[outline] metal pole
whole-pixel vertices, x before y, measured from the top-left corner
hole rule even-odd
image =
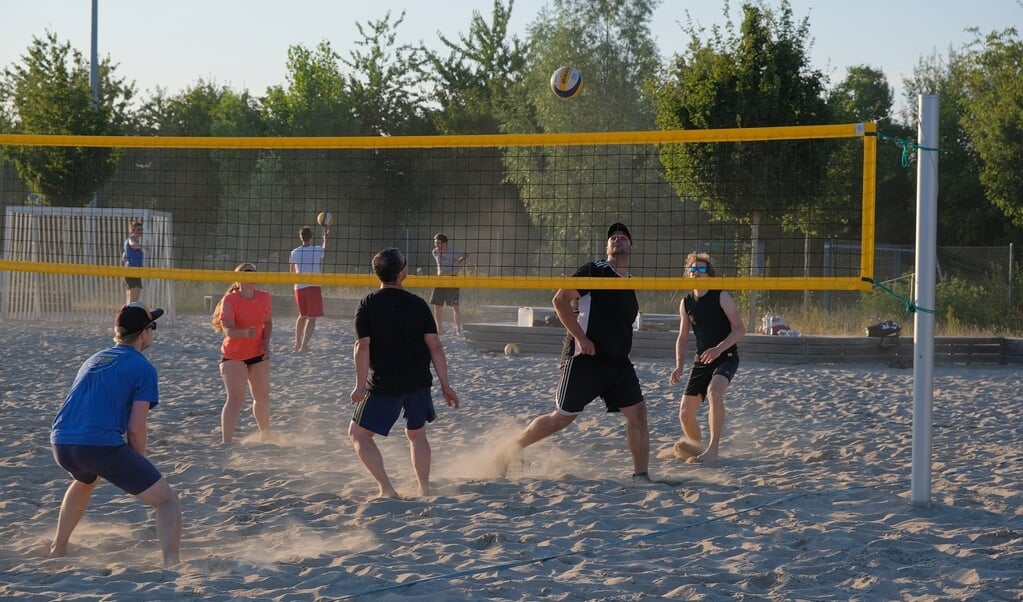
[[[1012,302],[1014,279],[1014,244],[1010,242],[1009,245],[1008,278],[1008,302],[1007,307],[1012,308]]]
[[[90,83],[93,100],[93,111],[99,110],[99,76],[98,53],[98,0],[92,0],[91,44]],[[94,191],[89,207],[94,208],[98,207],[98,193]]]
[[[92,0],[91,46],[90,84],[93,97],[93,108],[98,110],[99,104],[99,79],[98,56],[98,0]]]
[[[938,162],[938,127],[939,105],[937,95],[920,95],[919,100],[917,217],[915,274],[916,280],[914,300],[919,308],[933,311],[935,307],[937,184]],[[919,310],[914,313],[914,386],[911,497],[911,504],[919,506],[929,506],[931,502],[931,456],[934,332],[934,313]]]

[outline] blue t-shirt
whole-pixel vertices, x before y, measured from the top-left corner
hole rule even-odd
[[[132,405],[137,401],[148,401],[152,409],[158,402],[157,370],[134,346],[117,345],[94,354],[82,364],[67,396],[52,424],[50,439],[53,444],[103,446],[124,444]]]
[[[125,239],[123,247],[124,248],[125,266],[128,267],[143,267],[144,263],[144,252],[142,248],[132,248],[133,238],[130,237]]]

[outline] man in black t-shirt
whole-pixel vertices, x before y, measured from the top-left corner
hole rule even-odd
[[[407,262],[398,249],[391,248],[378,252],[373,259],[373,268],[381,283],[380,289],[366,296],[361,302],[355,317],[355,359],[356,385],[349,398],[356,407],[348,434],[359,457],[379,486],[379,497],[399,498],[387,476],[382,456],[373,438],[377,434],[385,437],[404,411],[406,435],[410,443],[412,463],[418,482],[418,495],[428,497],[431,451],[424,426],[436,418],[431,393],[432,377],[429,365],[433,363],[447,405],[457,408],[460,400],[449,384],[446,359],[431,310],[423,299],[401,287],[407,275]]]
[[[648,482],[649,434],[646,409],[637,375],[629,357],[632,345],[633,325],[638,313],[638,302],[634,290],[594,289],[559,289],[552,300],[559,319],[567,330],[560,367],[560,377],[555,396],[556,407],[553,412],[538,417],[498,454],[498,470],[503,475],[522,449],[547,437],[571,424],[589,403],[599,396],[604,402],[608,412],[621,412],[627,423],[627,444],[633,459],[633,480]],[[607,235],[607,259],[588,262],[575,272],[575,277],[630,277],[628,263],[634,248],[630,233],[624,224],[616,223],[609,228]]]
[[[696,354],[690,376],[680,404],[679,415],[683,436],[674,446],[675,455],[693,464],[716,460],[725,418],[724,399],[725,393],[738,368],[739,358],[736,343],[745,335],[746,329],[734,299],[727,291],[712,290],[706,279],[715,276],[715,271],[709,255],[693,252],[686,259],[686,272],[693,281],[693,289],[680,303],[680,328],[676,343],[676,365],[669,377],[670,384],[675,385],[681,380],[688,344],[688,335],[691,327],[696,340]],[[710,434],[706,449],[701,449],[701,432],[696,419],[697,409],[705,397],[709,402],[708,418]]]

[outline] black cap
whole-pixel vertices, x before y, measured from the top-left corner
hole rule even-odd
[[[621,232],[625,234],[631,241],[632,239],[631,235],[627,227],[623,223],[617,222],[609,227],[607,235],[607,238],[611,238],[612,235],[617,232]]]
[[[149,309],[143,304],[138,302],[134,302],[123,306],[118,310],[115,320],[115,328],[118,335],[123,336],[134,334],[141,332],[145,329],[157,319],[164,314],[164,309]]]

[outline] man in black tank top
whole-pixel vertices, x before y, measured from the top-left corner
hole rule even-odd
[[[724,399],[725,393],[738,368],[739,356],[736,344],[747,332],[736,303],[727,291],[710,290],[705,279],[716,275],[709,254],[693,252],[686,258],[686,274],[694,280],[694,288],[680,303],[680,328],[676,343],[676,365],[669,378],[670,384],[675,385],[681,380],[688,346],[688,335],[691,328],[696,340],[696,354],[688,382],[680,404],[679,415],[683,436],[674,446],[675,455],[693,464],[716,460],[725,418]],[[702,435],[696,419],[697,409],[705,398],[709,401],[708,417],[710,436],[706,448],[702,448]]]

